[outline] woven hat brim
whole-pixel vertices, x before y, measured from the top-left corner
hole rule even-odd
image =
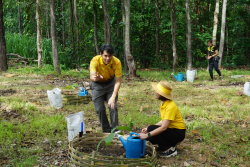
[[[162,96],[168,99],[172,100],[173,98],[172,91],[170,94],[166,94],[161,91],[161,90],[157,88],[157,84],[159,83],[156,83],[152,82],[151,84],[155,91]]]

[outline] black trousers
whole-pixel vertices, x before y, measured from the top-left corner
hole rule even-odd
[[[152,136],[146,139],[149,141],[153,144],[158,144],[160,150],[163,151],[164,151],[170,148],[171,147],[175,147],[177,143],[178,143],[184,140],[185,136],[186,129],[180,129],[168,128],[168,129],[159,134],[155,136]],[[150,132],[154,130],[155,129],[159,128],[161,126],[155,125],[150,125],[149,127],[148,125],[147,131]]]
[[[209,61],[209,71],[211,79],[213,79],[213,67],[214,67],[216,71],[219,75],[220,77],[221,75],[221,73],[219,69],[218,68],[218,61],[214,60],[213,59],[210,63]]]
[[[95,109],[98,115],[98,116],[103,132],[110,132],[110,129],[114,128],[118,126],[118,112],[117,107],[118,93],[115,100],[115,105],[114,109],[111,109],[111,107],[109,107],[110,114],[111,126],[110,125],[107,116],[106,112],[106,108],[104,102],[109,100],[113,93],[114,90],[115,80],[116,82],[115,78],[114,79],[107,83],[103,83],[91,82],[92,98],[93,104],[94,102]]]

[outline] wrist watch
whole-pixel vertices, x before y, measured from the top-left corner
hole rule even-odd
[[[148,133],[148,137],[152,136],[150,135],[152,134]]]

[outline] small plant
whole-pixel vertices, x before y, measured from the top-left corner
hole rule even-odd
[[[129,131],[131,133],[134,126],[134,124],[132,120],[131,119],[130,117],[129,121],[130,119],[129,123],[129,127],[127,126],[120,126],[116,128],[113,128],[111,131],[110,135],[107,137],[103,139],[98,143],[96,153],[97,154],[99,147],[102,141],[105,140],[106,146],[112,145],[111,144],[111,143],[113,139],[115,134],[114,132],[116,129],[121,130]],[[118,133],[122,135],[124,134],[120,133]]]

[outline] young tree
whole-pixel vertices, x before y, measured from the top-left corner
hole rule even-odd
[[[55,11],[55,0],[50,0],[50,12],[51,28],[52,45],[52,53],[54,69],[57,74],[61,74],[59,61],[58,52],[57,42],[56,29]]]
[[[129,76],[132,77],[136,77],[136,67],[133,56],[132,55],[130,51],[130,0],[124,0],[125,11],[126,15],[125,22],[125,46],[126,58],[129,70]]]
[[[80,46],[79,35],[79,26],[77,12],[77,2],[78,1],[74,0],[74,12],[76,27],[76,31],[77,45],[77,50],[79,51]]]
[[[175,73],[178,59],[177,53],[176,42],[176,32],[177,28],[176,23],[176,11],[175,2],[171,0],[170,0],[171,12],[171,27],[172,37],[173,53],[173,70]]]
[[[75,53],[75,40],[74,35],[75,37],[74,32],[74,25],[73,10],[73,4],[72,0],[69,0],[70,4],[69,8],[70,6],[70,24],[71,38],[72,42],[71,40],[72,45],[72,49],[71,62],[73,60]]]
[[[221,61],[223,57],[224,48],[225,36],[225,32],[226,16],[227,0],[223,0],[222,15],[221,31],[220,43],[219,54],[220,58],[219,63],[219,70],[221,66]]]
[[[41,68],[42,54],[41,42],[42,40],[40,32],[40,0],[36,0],[36,11],[37,27],[37,45],[38,61],[38,68]]]
[[[213,37],[212,42],[213,40],[213,45],[216,45],[216,41],[217,27],[218,23],[219,9],[219,0],[216,0],[216,5],[214,15],[214,22],[213,33]]]
[[[143,58],[143,67],[145,68],[147,67],[146,58],[146,49],[145,34],[145,17],[144,13],[145,15],[144,9],[145,11],[144,2],[146,0],[142,0],[141,3],[142,18],[142,24],[143,22],[142,27],[142,40],[141,38],[142,42],[142,46],[143,52],[142,50]]]
[[[158,6],[158,0],[155,0],[155,9],[156,23],[156,32],[155,36],[156,42],[156,50],[155,55],[158,56],[159,54],[159,39],[158,41],[159,33],[159,14],[158,9],[159,11]]]
[[[125,74],[128,74],[128,67],[126,57],[125,42],[125,20],[126,22],[125,12],[124,1],[126,0],[121,0],[122,15],[123,29],[123,52],[124,64],[124,68]]]
[[[96,0],[94,0],[93,4],[94,16],[94,34],[95,48],[96,54],[99,55],[100,53],[98,44],[97,29],[97,11],[96,4]]]
[[[104,30],[105,34],[104,32],[105,39],[105,43],[107,43],[111,44],[111,31],[110,18],[108,13],[107,4],[107,0],[103,0],[103,7],[104,17],[105,31]]]
[[[19,27],[19,33],[22,34],[22,29],[21,16],[21,11],[20,4],[20,0],[18,0],[18,13]]]
[[[3,7],[2,0],[0,0],[0,71],[7,71],[8,67],[7,63],[6,48],[5,33],[4,27],[3,14]]]
[[[192,62],[191,47],[191,22],[189,10],[189,0],[186,0],[186,11],[187,27],[187,55],[188,61],[187,66],[187,70],[192,70]]]
[[[65,1],[63,0],[62,0],[62,4],[61,9],[62,7],[61,11],[62,9],[62,38],[63,48],[65,48],[65,13],[64,9],[65,11],[64,6]]]

